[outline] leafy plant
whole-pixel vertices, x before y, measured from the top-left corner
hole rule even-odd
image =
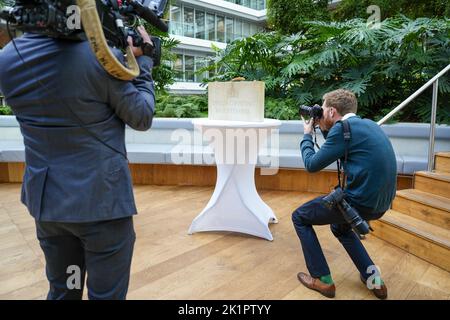
[[[370,28],[362,18],[341,22],[331,22],[317,21],[304,22],[305,30],[292,35],[283,35],[273,32],[257,34],[251,37],[233,42],[224,51],[219,51],[210,69],[217,68],[219,75],[209,80],[229,80],[240,75],[249,80],[263,80],[266,84],[267,97],[278,99],[291,99],[297,104],[321,103],[322,96],[327,92],[339,88],[346,88],[354,92],[358,97],[359,106],[358,113],[366,118],[379,119],[409,96],[447,65],[450,60],[450,47],[449,43],[450,19],[439,19],[421,18],[413,20],[403,16],[397,16],[383,21],[379,28]],[[405,110],[400,117],[401,121],[416,121],[429,122],[429,117],[431,102],[431,92],[425,92]],[[450,123],[450,108],[449,104],[450,84],[447,75],[439,80],[439,99],[438,122]],[[270,114],[274,114],[271,110],[265,110]]]
[[[146,29],[150,35],[157,36],[161,38],[162,55],[161,59],[161,63],[158,67],[154,67],[152,71],[152,75],[155,83],[155,89],[159,95],[159,93],[165,93],[167,86],[175,82],[175,72],[171,66],[176,58],[176,54],[172,51],[179,43],[179,41],[169,37],[168,33],[161,32],[157,29],[144,21],[142,21]]]
[[[268,23],[270,28],[285,34],[289,34],[297,32],[302,29],[303,22],[315,19],[316,20],[330,20],[330,13],[328,9],[328,0],[268,0],[267,3]]]
[[[294,99],[284,98],[285,99],[267,97],[265,100],[265,117],[270,118],[282,120],[298,120],[299,118],[298,108],[297,104]]]
[[[11,6],[13,5],[15,1],[13,0],[0,0],[0,8],[1,8],[5,6]]]
[[[0,106],[0,115],[13,115],[11,108],[8,106]]]
[[[370,15],[366,11],[370,5],[376,5],[380,7],[381,18],[383,19],[400,14],[406,15],[410,18],[427,17],[450,17],[450,3],[446,0],[417,0],[413,1],[407,0],[398,0],[394,1],[390,0],[342,0],[332,14],[333,19],[344,20],[354,18],[366,18]]]
[[[206,117],[208,108],[207,97],[206,95],[183,95],[161,94],[157,96],[155,115],[158,117],[181,118],[187,118]]]

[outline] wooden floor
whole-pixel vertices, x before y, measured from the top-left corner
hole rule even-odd
[[[135,186],[135,194],[140,214],[134,219],[137,236],[128,299],[325,299],[320,295],[305,288],[296,279],[297,272],[306,270],[299,243],[291,222],[291,212],[300,204],[317,195],[298,192],[268,191],[261,192],[262,197],[278,216],[279,224],[270,226],[274,237],[272,242],[244,235],[228,233],[202,233],[187,235],[188,228],[192,220],[206,204],[212,192],[211,187],[153,186]],[[0,184],[0,299],[44,299],[48,288],[44,270],[44,259],[36,238],[33,220],[19,201],[20,184]],[[374,237],[369,237],[364,243],[375,262],[380,266],[384,279],[388,286],[390,299],[450,299],[450,274],[391,245]],[[337,299],[373,299],[372,295],[360,282],[357,271],[339,243],[333,236],[327,227],[318,227],[317,232],[337,286]]]

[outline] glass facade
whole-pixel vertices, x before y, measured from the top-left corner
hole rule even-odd
[[[211,12],[182,5],[172,5],[170,8],[170,33],[176,35],[225,43],[229,43],[236,39],[250,36],[263,29],[256,24],[247,22],[243,20]]]
[[[226,32],[226,37],[225,41],[228,43],[232,42],[235,38],[234,27],[234,19],[230,18],[226,18],[225,26]]]
[[[194,9],[192,8],[185,7],[183,11],[184,15],[183,13],[184,20],[183,18],[184,31],[184,35],[187,37],[194,37],[194,28],[195,30],[194,21]]]
[[[203,79],[213,76],[216,72],[207,72],[197,73],[197,72],[208,65],[209,61],[208,56],[202,55],[196,55],[192,53],[177,53],[176,55],[177,57],[175,61],[172,66],[175,71],[175,80],[181,82],[202,82]]]
[[[233,3],[247,7],[257,10],[261,10],[266,9],[266,0],[225,0],[225,1]]]
[[[197,10],[195,13],[195,27],[194,25],[195,31],[195,37],[201,39],[206,39],[206,37],[205,30],[206,32],[205,23],[205,12]]]
[[[262,25],[235,16],[204,8],[198,8],[194,5],[176,2],[174,0],[174,4],[170,6],[170,27],[169,34],[224,43],[230,43],[234,40],[250,36],[263,30]],[[175,80],[179,82],[191,82],[200,83],[203,79],[211,77],[216,74],[216,70],[197,73],[209,63],[213,63],[208,59],[213,53],[201,51],[203,49],[187,49],[175,48],[176,59],[171,65],[175,73]],[[227,0],[227,1],[258,10],[265,9],[266,0]]]
[[[208,13],[206,14],[207,20],[207,35],[205,39],[208,40],[214,41],[216,40],[215,25],[215,14]]]

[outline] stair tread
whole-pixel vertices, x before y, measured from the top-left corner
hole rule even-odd
[[[422,220],[418,219],[412,217],[394,210],[389,210],[380,220],[412,233],[417,234],[417,235],[430,240],[440,245],[450,249],[450,230],[428,223]]]
[[[414,174],[421,176],[443,181],[448,182],[450,183],[450,173],[441,171],[435,171],[431,172],[427,171],[418,171]]]
[[[436,156],[450,158],[450,152],[438,152],[437,151]]]
[[[415,189],[405,189],[397,191],[397,196],[399,196],[428,206],[440,209],[446,211],[450,213],[450,199],[419,190]]]

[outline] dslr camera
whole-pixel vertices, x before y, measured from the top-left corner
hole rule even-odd
[[[351,225],[352,229],[359,235],[366,235],[372,230],[368,223],[363,219],[362,219],[357,210],[350,206],[345,199],[345,194],[341,187],[337,187],[329,194],[322,199],[322,204],[329,209],[337,207],[342,214],[347,223]]]
[[[314,121],[317,120],[321,119],[323,116],[323,111],[322,107],[316,104],[317,105],[311,106],[313,107],[309,106],[301,105],[299,108],[299,113],[301,116],[308,117],[314,120]]]

